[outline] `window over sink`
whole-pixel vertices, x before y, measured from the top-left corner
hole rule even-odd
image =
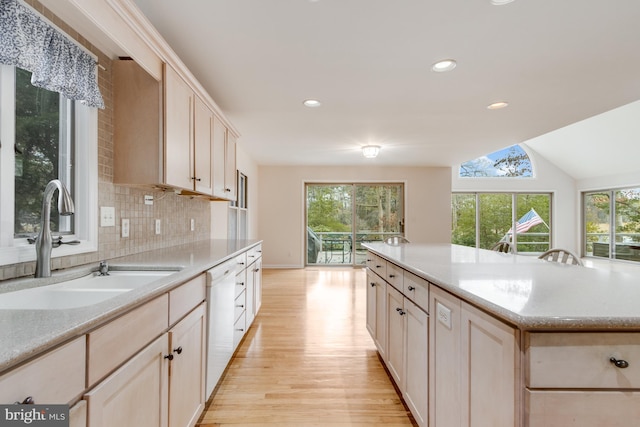
[[[43,192],[47,182],[53,179],[60,179],[71,192],[76,206],[76,215],[65,217],[57,215],[57,205],[52,209],[51,224],[53,233],[63,235],[63,240],[82,240],[81,244],[76,246],[64,245],[54,250],[53,257],[96,250],[97,246],[97,156],[97,110],[67,99],[57,93],[33,86],[30,81],[32,73],[13,66],[1,65],[0,73],[0,201],[0,265],[35,260],[35,248],[26,240],[39,232]]]

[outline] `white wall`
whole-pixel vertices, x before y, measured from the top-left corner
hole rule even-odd
[[[450,243],[451,215],[450,206],[451,184],[451,168],[407,167],[320,167],[298,166],[259,166],[258,203],[260,214],[258,220],[259,238],[264,240],[263,247],[263,260],[265,267],[282,268],[300,268],[304,266],[305,243],[304,182],[331,182],[340,183],[363,182],[403,182],[405,186],[405,235],[413,242]]]
[[[578,193],[575,180],[525,144],[521,144],[531,159],[534,170],[535,177],[530,179],[506,178],[460,178],[457,169],[452,169],[452,192],[553,192],[552,207],[552,246],[566,248],[579,254],[580,242],[580,206]]]
[[[250,239],[258,239],[258,218],[259,214],[258,195],[258,167],[256,163],[245,151],[240,142],[236,147],[236,168],[247,177],[247,183],[248,228],[248,233],[247,237]],[[228,210],[229,202],[220,202],[211,202],[211,238],[216,239],[226,239],[228,235],[227,233],[228,223]]]

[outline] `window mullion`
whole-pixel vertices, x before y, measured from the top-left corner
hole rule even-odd
[[[15,185],[14,181],[15,169],[15,68],[7,65],[0,65],[0,188],[0,200],[4,201],[0,205],[0,247],[12,246],[14,229],[14,197]]]

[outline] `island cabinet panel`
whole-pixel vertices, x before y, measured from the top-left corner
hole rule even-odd
[[[638,425],[640,418],[640,392],[624,390],[618,391],[607,391],[587,390],[583,391],[561,390],[556,391],[544,390],[527,390],[525,395],[527,412],[526,427],[633,427]]]
[[[531,388],[562,388],[585,389],[589,388],[628,389],[640,389],[640,333],[609,332],[561,333],[532,333],[528,335],[528,344],[526,350],[527,368],[527,385]],[[626,361],[627,366],[623,368],[616,366],[615,361],[619,361],[622,367]]]
[[[516,332],[513,328],[477,309],[463,302],[461,311],[462,317],[461,351],[463,359],[461,368],[462,382],[462,426],[477,426],[508,427],[515,426],[518,418],[517,379],[519,375],[517,360],[520,352],[516,350]]]
[[[387,263],[386,274],[386,278],[387,282],[393,286],[393,287],[403,293],[403,269],[396,265],[391,263]]]

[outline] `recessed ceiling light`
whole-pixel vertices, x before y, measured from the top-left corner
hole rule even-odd
[[[510,104],[508,102],[504,101],[498,101],[500,102],[495,102],[487,106],[488,109],[493,110],[501,109],[506,107]]]
[[[315,99],[308,99],[304,101],[303,100],[303,104],[308,107],[312,108],[321,106],[322,105],[321,102]]]
[[[362,147],[362,153],[365,158],[373,158],[377,157],[378,154],[380,149],[380,146],[376,145],[368,145]]]
[[[442,60],[437,62],[432,65],[432,70],[435,72],[445,72],[453,70],[456,66],[457,64],[455,60],[451,59],[445,59],[447,60]]]
[[[512,2],[515,0],[491,0],[490,3],[497,6],[504,5]]]

